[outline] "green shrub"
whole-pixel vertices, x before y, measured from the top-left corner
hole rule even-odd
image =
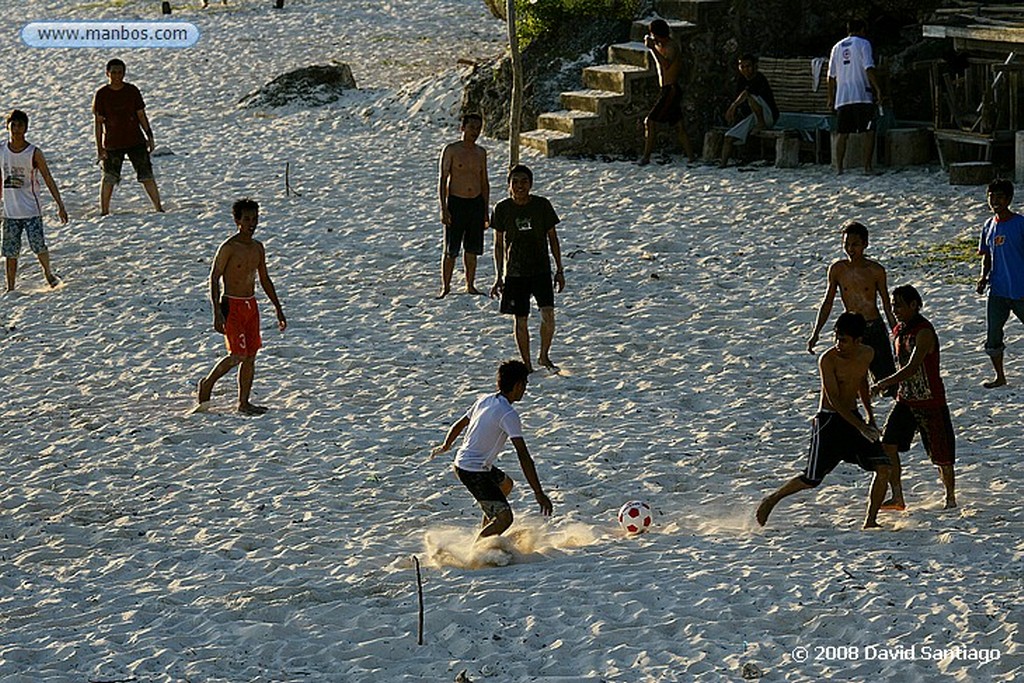
[[[636,16],[644,0],[515,0],[517,20],[517,32],[521,48],[525,48],[531,42],[546,31],[558,26],[564,26],[574,18],[585,17],[600,17],[612,19],[633,20]]]

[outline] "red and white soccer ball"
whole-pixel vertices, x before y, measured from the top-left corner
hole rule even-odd
[[[649,504],[645,502],[634,500],[626,503],[621,507],[618,513],[618,522],[627,534],[638,534],[644,532],[650,528],[653,522],[653,512]]]

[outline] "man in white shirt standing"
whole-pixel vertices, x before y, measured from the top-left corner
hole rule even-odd
[[[829,108],[837,111],[835,162],[837,173],[842,174],[847,142],[849,134],[863,134],[864,172],[872,175],[876,126],[876,111],[883,99],[876,75],[871,43],[864,36],[867,24],[861,19],[853,19],[848,24],[848,36],[832,47],[828,69],[828,86]]]
[[[552,512],[552,503],[543,491],[532,460],[523,437],[521,421],[512,404],[522,399],[528,383],[529,370],[523,362],[512,360],[503,363],[498,367],[497,380],[498,393],[480,397],[464,416],[451,426],[443,443],[432,450],[431,457],[448,451],[465,430],[465,435],[454,459],[454,472],[478,502],[483,512],[482,529],[478,538],[500,535],[512,525],[513,516],[507,497],[513,486],[512,480],[494,464],[507,439],[510,439],[517,453],[522,470],[544,515],[549,516]]]

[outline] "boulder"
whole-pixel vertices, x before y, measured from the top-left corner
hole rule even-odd
[[[356,88],[356,82],[348,65],[340,63],[328,65],[315,65],[302,68],[280,75],[256,91],[247,95],[239,100],[239,104],[247,108],[280,107],[295,103],[307,106],[318,106],[334,102],[347,90]]]

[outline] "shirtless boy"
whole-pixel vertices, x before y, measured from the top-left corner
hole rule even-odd
[[[462,140],[446,145],[442,151],[439,164],[439,193],[441,220],[443,227],[442,286],[437,298],[444,298],[449,292],[455,263],[460,247],[464,248],[464,262],[467,293],[483,294],[475,288],[475,276],[478,256],[483,254],[485,228],[488,220],[489,200],[489,187],[486,150],[475,143],[482,131],[483,120],[479,114],[471,113],[463,116],[460,128]]]
[[[695,161],[695,155],[683,122],[682,101],[682,92],[678,82],[682,68],[681,51],[678,44],[671,38],[670,28],[664,19],[656,19],[650,23],[649,32],[644,39],[644,43],[654,57],[656,63],[661,91],[657,101],[644,121],[645,146],[639,165],[649,164],[654,143],[657,123],[677,127],[679,140],[687,156],[691,162]]]
[[[894,342],[900,371],[881,379],[871,387],[873,393],[881,393],[891,386],[899,386],[898,394],[884,426],[882,444],[891,464],[890,485],[893,494],[891,499],[883,502],[882,510],[905,510],[905,503],[901,479],[900,453],[909,450],[915,433],[919,433],[925,450],[938,469],[945,491],[945,509],[956,508],[954,463],[955,457],[955,437],[942,379],[939,371],[940,355],[938,338],[932,324],[920,314],[922,300],[918,291],[909,284],[893,289],[894,310],[899,322],[894,332]]]
[[[757,523],[764,527],[774,507],[784,498],[803,490],[818,486],[829,472],[841,461],[853,463],[875,474],[870,488],[867,513],[864,524],[865,529],[879,527],[876,519],[889,479],[889,461],[879,442],[879,432],[874,422],[866,373],[874,354],[871,348],[861,343],[866,323],[860,314],[847,312],[840,315],[835,326],[836,343],[819,358],[821,385],[819,411],[813,421],[811,443],[804,472],[789,481],[761,501],[756,512]],[[863,403],[867,417],[866,422],[855,408],[858,396]]]
[[[838,288],[846,311],[860,314],[867,321],[863,341],[876,352],[870,370],[873,381],[892,375],[896,371],[889,339],[889,331],[896,323],[888,293],[886,271],[880,264],[865,257],[864,253],[868,243],[868,232],[866,227],[857,222],[850,222],[843,229],[843,247],[849,259],[837,261],[830,266],[827,273],[828,286],[820,306],[814,328],[807,345],[808,352],[813,353],[821,331],[832,310],[835,296]],[[876,303],[880,296],[886,320],[882,319]],[[894,386],[887,395],[895,396]]]
[[[233,216],[238,232],[222,244],[217,251],[210,275],[210,295],[214,316],[213,328],[225,336],[229,355],[220,361],[198,385],[198,409],[203,409],[208,405],[215,383],[235,366],[239,366],[238,379],[238,412],[250,415],[260,415],[267,411],[266,407],[254,405],[249,399],[254,377],[256,353],[261,346],[259,317],[255,295],[255,281],[258,276],[261,287],[275,307],[279,331],[285,331],[287,324],[281,304],[267,270],[264,245],[252,237],[258,225],[259,205],[253,199],[243,199],[235,202],[232,208]],[[222,298],[220,282],[225,282]]]

